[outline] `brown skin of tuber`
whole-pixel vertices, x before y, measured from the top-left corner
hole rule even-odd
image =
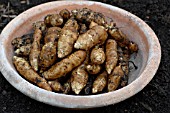
[[[22,46],[15,51],[15,54],[18,56],[29,56],[31,49],[31,44],[29,44],[25,46]]]
[[[103,25],[103,27],[106,23],[106,21],[104,15],[98,12],[95,12],[90,9],[86,8],[82,8],[84,9],[80,9],[72,10],[72,14],[77,20],[81,22],[90,23],[92,21],[96,22],[98,25]]]
[[[33,24],[33,29],[35,30],[36,29],[40,29],[42,32],[46,30],[46,23],[45,25],[44,21],[38,21],[34,23]]]
[[[54,65],[48,70],[43,73],[43,76],[48,80],[53,80],[61,77],[64,76],[76,67],[80,65],[85,59],[86,55],[86,52],[81,50],[79,50],[75,52],[71,54],[71,55],[64,59]]]
[[[90,64],[86,66],[86,69],[88,73],[94,75],[94,74],[98,74],[100,72],[101,68],[101,66],[99,65],[94,64]]]
[[[56,92],[62,91],[63,90],[62,85],[57,81],[59,80],[54,80],[56,81],[48,81],[48,83],[52,89],[53,90]]]
[[[57,54],[56,51],[56,47],[54,43],[53,42],[49,42],[45,44],[42,48],[39,59],[39,66],[41,66],[41,71],[47,70],[45,69],[47,68],[53,64],[56,60],[57,59],[56,54]]]
[[[61,17],[65,20],[68,20],[70,17],[70,12],[66,9],[64,9],[59,12],[59,13]]]
[[[118,57],[117,48],[117,44],[115,40],[111,39],[109,39],[108,41],[107,39],[106,46],[106,62],[105,66],[106,70],[108,73],[108,74],[112,74],[111,73],[116,66],[117,65]]]
[[[74,48],[79,49],[88,50],[98,44],[103,44],[107,38],[107,36],[108,36],[106,31],[105,30],[103,26],[95,26],[93,27],[85,33],[79,36],[75,44],[74,43]]]
[[[91,52],[90,58],[92,63],[97,64],[103,64],[105,60],[105,54],[103,48],[95,47],[94,47]]]
[[[34,42],[33,40],[32,46],[29,57],[30,63],[32,67],[35,71],[38,71],[39,57],[41,48],[40,45],[40,41],[42,37],[42,33],[40,29],[35,29],[35,31],[33,36]]]
[[[105,87],[107,83],[107,72],[105,71],[103,72],[97,76],[97,77],[93,83],[92,93],[97,93],[102,91]]]
[[[122,71],[121,65],[117,66],[116,66],[113,72],[111,72],[113,73],[108,76],[108,91],[110,92],[116,90],[120,83],[120,81],[124,74],[123,69]]]
[[[32,44],[33,40],[33,34],[32,33],[30,34],[24,35],[21,37],[14,38],[11,43],[13,46],[15,51],[16,48],[17,49],[18,49],[22,46],[26,46],[30,44]]]
[[[63,86],[63,92],[64,94],[68,94],[71,90],[71,79],[70,79],[66,81]]]
[[[24,59],[23,58],[14,56],[13,58],[13,62],[18,72],[26,79],[36,84],[40,87],[49,91],[51,91],[51,87],[48,85],[46,80],[38,75],[31,67],[28,62]]]
[[[61,32],[58,42],[58,57],[61,58],[62,58],[68,55],[72,52],[74,44],[74,43],[77,39],[78,35],[78,32],[77,31],[79,27],[78,28],[78,24],[77,21],[73,19],[69,19],[66,23],[64,27]]]
[[[110,30],[109,28],[109,33],[112,37],[114,40],[118,41],[119,46],[122,47],[128,47],[128,49],[129,49],[131,53],[136,52],[138,51],[138,47],[137,44],[136,44],[133,42],[129,41],[129,40],[122,31],[117,28],[111,28]]]
[[[48,26],[54,26],[52,27],[61,26],[63,23],[63,18],[58,14],[50,14],[48,15],[44,18],[45,25],[46,24]]]
[[[84,87],[86,86],[88,79],[88,74],[85,70],[83,66],[79,66],[79,67],[74,70],[73,70],[71,78],[71,85],[72,91],[76,92],[75,93],[75,94],[79,94]]]

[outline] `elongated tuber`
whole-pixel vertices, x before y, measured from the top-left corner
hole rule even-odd
[[[107,39],[106,46],[106,62],[105,66],[106,70],[108,73],[108,74],[112,74],[111,73],[116,66],[118,59],[117,48],[117,44],[115,40],[111,39],[109,39],[108,41]]]
[[[102,91],[105,87],[107,83],[107,72],[106,71],[102,72],[102,73],[98,75],[93,84],[92,93],[97,93]]]
[[[34,42],[33,40],[32,46],[29,57],[30,63],[32,67],[35,71],[38,71],[39,57],[41,48],[40,45],[40,41],[42,37],[42,31],[39,29],[35,29],[35,31],[33,36]]]
[[[74,70],[73,70],[71,78],[71,85],[72,91],[76,92],[75,93],[75,94],[79,94],[84,87],[86,86],[88,79],[88,74],[85,70],[84,66],[79,66],[79,67]]]
[[[73,19],[69,19],[66,23],[64,27],[61,32],[58,42],[58,57],[61,58],[62,58],[68,55],[72,52],[75,40],[76,42],[78,35],[77,29],[78,31],[78,25],[77,21]]]
[[[28,62],[24,59],[20,57],[14,56],[13,58],[13,62],[18,72],[26,79],[36,84],[40,87],[49,91],[51,91],[51,87],[48,85],[46,80],[38,75],[31,67]]]
[[[68,73],[73,69],[78,66],[84,61],[86,56],[86,52],[81,50],[79,50],[75,52],[66,58],[52,66],[49,70],[45,71],[43,74],[44,77],[49,80],[50,79],[52,80],[53,78],[53,80],[57,78],[59,78],[66,75]]]
[[[116,90],[120,83],[120,81],[124,74],[123,69],[122,71],[121,65],[117,66],[116,66],[114,70],[108,77],[108,90],[109,92],[112,91]]]
[[[98,44],[103,44],[107,38],[107,32],[105,30],[103,26],[95,26],[93,27],[85,33],[79,36],[75,44],[74,43],[74,48],[79,49],[89,50],[89,49]]]

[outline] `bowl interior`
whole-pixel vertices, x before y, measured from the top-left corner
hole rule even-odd
[[[15,70],[15,69],[12,62],[13,50],[11,43],[12,39],[23,35],[28,33],[32,31],[32,23],[36,21],[43,20],[43,19],[47,14],[56,13],[65,8],[66,8],[69,10],[73,10],[73,9],[86,7],[93,10],[97,12],[101,12],[102,13],[107,17],[108,21],[111,20],[108,18],[112,18],[116,24],[126,35],[131,41],[133,41],[138,44],[139,48],[137,55],[132,55],[131,59],[138,67],[138,69],[136,70],[134,69],[130,71],[128,83],[129,84],[135,80],[137,78],[138,78],[143,71],[146,65],[149,53],[149,47],[147,39],[140,27],[135,23],[134,19],[128,16],[129,15],[124,15],[120,14],[120,12],[116,10],[111,10],[108,8],[103,7],[99,7],[98,5],[82,5],[75,4],[73,5],[64,5],[56,7],[55,8],[43,10],[42,8],[39,8],[38,11],[32,12],[32,14],[28,15],[28,14],[21,16],[23,17],[18,18],[18,20],[14,22],[13,27],[15,27],[8,35],[9,35],[8,38],[5,39],[4,48],[5,46],[5,51],[8,61],[9,62],[11,67]]]

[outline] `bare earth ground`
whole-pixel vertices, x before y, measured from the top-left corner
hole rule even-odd
[[[170,55],[170,0],[98,0],[98,1],[110,4],[124,9],[136,15],[145,21],[155,32],[159,39],[162,49],[162,58],[160,66],[155,76],[151,82],[140,92],[134,96],[126,100],[115,105],[111,105],[106,107],[92,109],[88,110],[78,111],[71,111],[55,107],[38,102],[28,97],[21,93],[9,84],[0,72],[0,113],[52,113],[56,112],[65,113],[69,112],[70,113],[83,113],[87,112],[91,113],[96,112],[107,113],[105,112],[112,113],[114,112],[117,113],[166,113],[170,112]],[[29,8],[44,2],[51,1],[49,0],[29,0],[29,2],[20,4],[20,0],[0,0],[0,32],[9,21],[18,14]],[[10,18],[7,18],[6,15],[11,15]]]

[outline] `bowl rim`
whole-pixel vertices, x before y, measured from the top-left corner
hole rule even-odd
[[[11,85],[24,94],[32,98],[41,102],[55,106],[67,108],[91,108],[105,106],[112,104],[114,104],[124,100],[134,95],[143,89],[151,80],[154,76],[159,66],[161,57],[161,49],[158,38],[157,37],[152,29],[142,20],[138,17],[120,8],[110,5],[98,2],[90,1],[53,1],[55,2],[50,2],[38,5],[27,10],[22,13],[15,18],[5,27],[1,33],[0,38],[0,59],[4,59],[0,61],[0,69],[2,74]],[[3,44],[6,38],[6,34],[10,34],[14,28],[14,27],[11,28],[12,23],[17,25],[18,20],[23,21],[25,20],[21,20],[21,17],[28,14],[32,11],[39,9],[41,9],[41,7],[48,7],[53,4],[58,4],[57,6],[73,4],[81,5],[85,4],[87,5],[91,5],[95,4],[109,9],[111,10],[115,10],[123,14],[130,16],[132,20],[135,19],[135,24],[141,28],[141,29],[147,37],[149,36],[151,37],[147,39],[150,45],[148,61],[144,70],[139,77],[134,80],[133,82],[126,86],[118,90],[112,92],[95,95],[85,96],[80,96],[61,94],[47,91],[36,86],[35,86],[24,79],[10,66],[7,60],[4,47]],[[137,87],[138,85],[136,84],[141,84],[141,87]],[[37,14],[41,12],[44,10],[40,10]],[[33,13],[34,16],[37,13]],[[149,77],[148,73],[151,73]],[[12,76],[15,75],[15,77]]]

